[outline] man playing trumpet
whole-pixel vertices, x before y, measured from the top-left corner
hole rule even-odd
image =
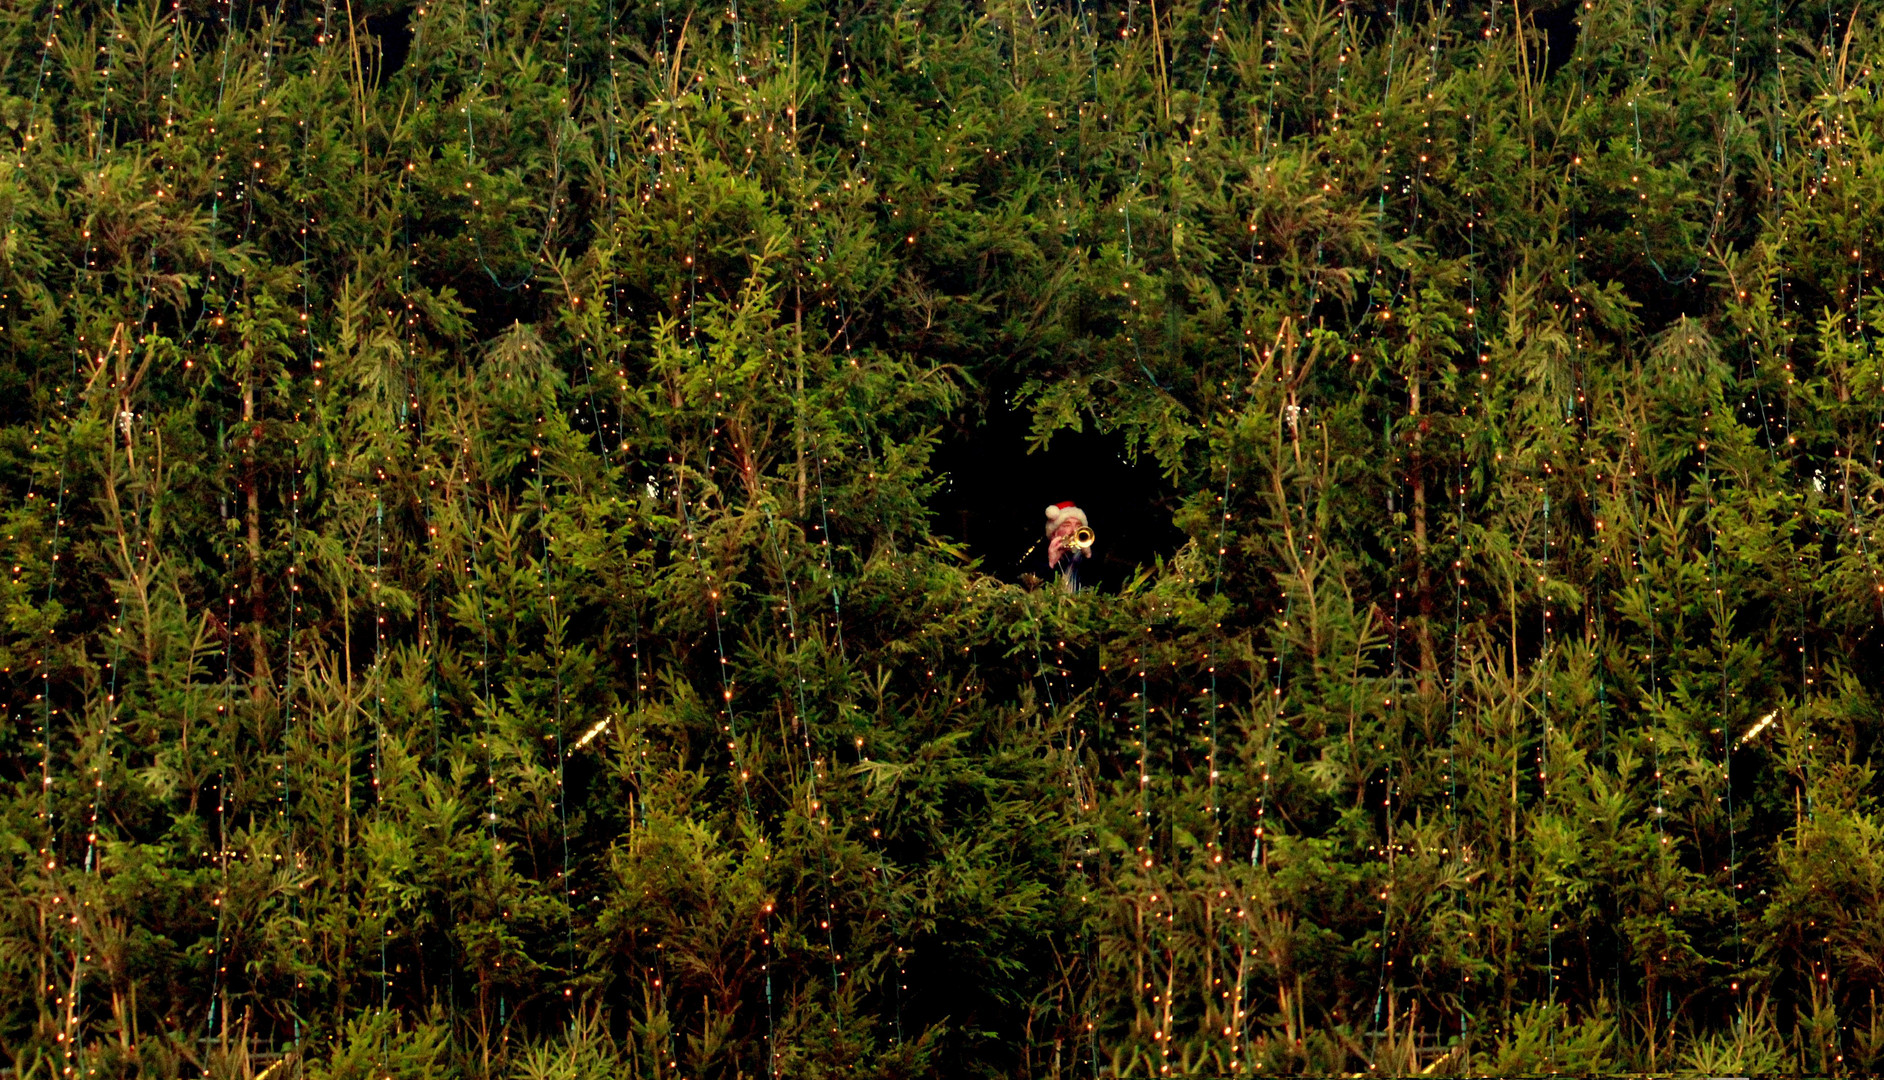
[[[1068,501],[1046,507],[1047,562],[1050,570],[1059,572],[1062,588],[1075,593],[1079,587],[1077,568],[1079,563],[1089,556],[1094,540],[1094,535],[1085,513],[1072,502]]]

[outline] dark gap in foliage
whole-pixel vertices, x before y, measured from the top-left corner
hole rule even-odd
[[[1540,7],[1530,14],[1538,32],[1543,35],[1544,53],[1544,77],[1548,78],[1562,68],[1574,56],[1580,28],[1578,0],[1570,0],[1551,7]]]
[[[986,572],[1011,581],[1024,573],[1045,574],[1044,511],[1049,504],[1070,500],[1087,512],[1097,539],[1092,558],[1080,569],[1082,585],[1117,591],[1142,567],[1177,550],[1185,536],[1171,523],[1178,497],[1147,454],[1130,461],[1124,436],[1091,430],[1056,432],[1046,447],[1029,453],[1031,413],[1001,402],[991,402],[980,417],[964,417],[945,435],[934,457],[934,470],[944,481],[932,502],[936,531],[964,544]]]
[[[1347,18],[1352,19],[1361,32],[1359,40],[1370,46],[1386,46],[1393,37],[1396,24],[1402,33],[1416,28],[1425,31],[1442,8],[1415,0],[1351,0],[1341,6]],[[1494,17],[1504,23],[1510,19],[1509,5],[1501,6],[1504,0],[1494,0],[1490,3],[1458,4],[1445,9],[1454,25],[1467,24],[1478,25]]]
[[[368,15],[364,20],[367,31],[374,37],[378,45],[379,62],[370,74],[370,85],[376,89],[399,72],[410,55],[414,34],[410,21],[411,9],[403,6],[381,13]]]
[[[491,341],[516,324],[535,325],[542,317],[543,306],[541,292],[534,280],[525,277],[531,267],[520,259],[515,266],[491,263],[490,268],[499,280],[495,280],[475,258],[466,269],[470,271],[454,283],[468,310],[467,320],[473,329],[473,335],[477,341]]]

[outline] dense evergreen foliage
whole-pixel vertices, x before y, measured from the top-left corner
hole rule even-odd
[[[1884,613],[1884,300],[1869,279],[1884,263],[1884,12],[1857,3],[1649,2],[913,3],[307,0],[39,0],[1,8],[0,482],[5,484],[0,949],[0,1064],[15,1076],[1071,1076],[1249,1072],[1860,1071],[1884,1068],[1884,781],[1877,776]],[[1161,471],[1178,540],[1121,585],[1070,594],[973,555],[936,515],[938,442],[1009,406],[1026,410],[1038,444],[1097,429]]]

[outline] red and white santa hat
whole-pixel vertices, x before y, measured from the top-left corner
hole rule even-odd
[[[1069,519],[1076,522],[1079,526],[1091,527],[1086,514],[1071,501],[1065,501],[1047,507],[1045,511],[1046,519],[1045,532],[1049,538]]]

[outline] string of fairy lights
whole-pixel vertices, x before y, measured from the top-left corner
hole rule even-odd
[[[767,541],[771,549],[784,620],[783,630],[791,646],[791,669],[779,672],[792,683],[790,730],[799,742],[806,796],[804,819],[818,830],[819,908],[816,921],[822,931],[833,1004],[832,1015],[841,1035],[844,1015],[836,1006],[849,978],[839,946],[835,828],[831,794],[819,783],[822,772],[837,765],[835,748],[828,763],[814,735],[815,713],[806,695],[812,633],[800,614],[797,593],[804,583],[798,582],[772,502],[764,505]],[[829,643],[835,645],[840,657],[846,656],[841,627],[841,597],[830,544],[821,437],[806,430],[803,272],[795,285],[792,360],[797,370],[787,380],[783,357],[778,357],[778,383],[790,385],[798,477],[796,511],[806,531],[785,533],[792,540],[822,531],[815,549],[819,573],[825,575],[832,603]],[[765,120],[764,131],[783,133],[783,151],[799,190],[799,205],[793,215],[792,230],[801,237],[812,224],[802,200],[815,188],[801,146],[800,101],[794,97],[783,104],[782,113]],[[794,20],[788,31],[770,37],[771,52],[764,61],[772,72],[788,72],[794,85],[799,74],[800,25]],[[893,931],[895,1039],[902,1042],[901,1005],[908,951]],[[747,93],[748,122],[742,130],[755,134],[761,125],[751,87],[764,73],[749,78],[743,70],[738,76]],[[806,479],[816,487],[819,521],[810,520]],[[861,738],[854,746],[860,765],[868,756]],[[872,869],[879,875],[888,873],[881,863]],[[789,763],[790,747],[784,744],[785,758]],[[872,829],[872,839],[880,838],[880,830]]]
[[[1395,465],[1396,480],[1388,492],[1388,514],[1409,512],[1410,534],[1396,532],[1392,554],[1394,562],[1393,601],[1389,621],[1390,655],[1385,709],[1397,733],[1404,733],[1408,689],[1401,656],[1405,629],[1401,611],[1409,589],[1406,552],[1410,551],[1421,593],[1417,633],[1420,645],[1418,686],[1424,688],[1432,661],[1426,590],[1430,560],[1425,525],[1426,503],[1420,446],[1426,421],[1423,406],[1427,377],[1417,364],[1406,376],[1405,415],[1388,415],[1382,431],[1392,444],[1384,450]],[[1379,894],[1381,918],[1378,971],[1372,1025],[1373,1045],[1393,1039],[1391,1007],[1396,949],[1392,915],[1400,846],[1396,840],[1396,796],[1400,794],[1402,771],[1389,761],[1382,780],[1380,852],[1385,880]],[[1450,26],[1450,3],[1433,12],[1427,27],[1431,39],[1419,49],[1425,59],[1425,81],[1421,91],[1421,132],[1407,160],[1399,188],[1409,204],[1400,223],[1401,242],[1410,244],[1422,231],[1426,179],[1434,157],[1435,87],[1440,73],[1441,47]],[[1413,264],[1407,261],[1377,317],[1381,324],[1390,324],[1412,283]],[[1380,249],[1384,251],[1391,148],[1383,146],[1381,188],[1376,210]],[[1372,309],[1380,270],[1378,252],[1366,309],[1357,323],[1363,325]],[[1383,108],[1392,106],[1393,60],[1390,46]],[[1403,18],[1398,4],[1393,15],[1396,43]]]
[[[146,284],[137,318],[128,329],[120,323],[107,341],[88,342],[86,332],[78,332],[68,381],[60,387],[59,418],[69,432],[60,444],[45,602],[50,609],[57,590],[60,536],[64,530],[72,441],[86,415],[102,403],[110,444],[106,483],[118,545],[120,570],[135,582],[156,566],[147,531],[133,554],[117,499],[116,438],[123,436],[126,466],[135,472],[136,417],[129,405],[135,382],[127,358],[142,338],[143,319],[151,313],[152,289]],[[70,756],[75,769],[88,769],[91,793],[82,870],[95,888],[101,878],[99,821],[109,763],[111,732],[117,712],[123,620],[123,593],[114,591],[110,620],[109,679],[105,702],[72,714],[76,743]],[[91,960],[99,927],[85,923],[84,910],[95,906],[77,887],[55,879],[55,903],[65,907],[55,935],[65,938],[70,957],[70,976],[62,992],[55,984],[45,987],[62,1012],[60,1040],[67,1075],[86,1070],[86,1045],[81,1037],[87,961]],[[53,805],[55,783],[52,717],[56,710],[50,680],[52,651],[39,657],[41,716],[39,729],[47,838],[41,854],[48,875],[56,875],[62,853]],[[102,177],[101,156],[108,152],[114,45],[123,39],[114,7],[99,54],[103,59],[97,110],[88,138],[87,167]],[[88,217],[79,228],[85,251],[73,268],[80,277],[95,271],[95,224]],[[43,52],[25,134],[29,143],[45,73]],[[134,487],[134,521],[148,513],[142,487]],[[55,2],[45,48],[50,49],[63,6]],[[81,365],[84,369],[84,407],[74,409],[72,394],[81,381]],[[82,713],[96,707],[103,715],[96,730]],[[28,506],[37,492],[38,470],[29,475]],[[50,420],[41,418],[36,438],[47,439]],[[173,64],[169,97],[173,119],[176,76]],[[176,28],[173,15],[169,51],[175,52]],[[10,202],[9,233],[19,203]],[[96,742],[88,753],[84,745],[89,738]],[[48,627],[49,635],[56,638],[57,627]]]
[[[1243,895],[1243,882],[1223,865],[1221,825],[1216,791],[1218,743],[1217,726],[1222,707],[1219,697],[1219,658],[1214,639],[1204,661],[1208,678],[1210,802],[1212,862],[1226,871],[1218,882],[1217,898],[1226,901],[1225,914],[1233,917],[1237,928],[1236,973],[1229,988],[1219,992],[1225,999],[1223,1034],[1229,1044],[1230,1068],[1236,1072],[1252,1064],[1248,1002],[1248,981],[1251,965],[1249,905],[1256,897]],[[1234,391],[1224,391],[1226,441],[1223,482],[1214,510],[1216,529],[1210,598],[1213,615],[1222,595],[1223,571],[1229,543],[1225,533],[1234,518],[1232,507],[1237,485],[1234,435],[1240,413],[1248,410],[1262,376],[1294,343],[1288,340],[1292,326],[1286,317],[1281,320],[1272,343],[1264,349],[1246,326],[1239,366],[1245,397],[1239,408]],[[1281,82],[1281,36],[1296,32],[1291,22],[1281,19],[1267,28],[1264,44],[1271,58],[1267,66],[1270,76],[1260,123],[1254,135],[1258,145],[1257,166],[1267,172],[1276,143]],[[1261,813],[1267,801],[1269,773],[1266,759],[1258,762],[1264,772],[1262,793],[1252,833],[1250,868],[1254,870],[1260,865]],[[1260,263],[1260,247],[1267,240],[1253,221],[1241,276],[1249,284]],[[1212,25],[1211,46],[1197,96],[1202,100],[1221,31],[1221,4]],[[1279,698],[1267,694],[1258,699],[1258,708],[1275,703],[1265,726],[1269,746],[1274,747],[1274,718],[1280,708]],[[1337,50],[1344,60],[1348,49],[1346,9],[1343,4]],[[1305,326],[1313,317],[1318,289],[1311,288],[1300,320]],[[1277,654],[1276,677],[1279,691],[1282,671],[1281,656]],[[1230,898],[1229,888],[1236,888],[1239,895]],[[1293,426],[1300,429],[1299,411]]]
[[[222,710],[225,745],[236,747],[244,725],[237,711],[235,658],[244,576],[236,564],[245,563],[251,665],[247,678],[257,706],[253,716],[259,733],[263,722],[259,704],[264,685],[272,686],[264,641],[257,447],[263,424],[256,412],[256,385],[263,375],[252,367],[238,375],[242,412],[237,436],[218,441],[226,472],[236,477],[230,486],[244,495],[242,515],[248,534],[247,548],[231,547],[227,558]],[[250,275],[239,267],[222,293],[214,287],[223,196],[228,195],[243,211],[229,251],[239,251],[251,241],[257,222],[256,205],[264,179],[264,159],[269,143],[269,112],[254,116],[253,149],[245,154],[234,183],[225,167],[231,151],[224,146],[215,154],[209,227],[206,232],[210,264],[195,320],[184,336],[186,347],[199,340],[206,344],[227,323],[253,325],[253,318],[241,319],[237,314],[253,304]],[[248,135],[247,117],[258,109],[266,110],[274,90],[275,38],[282,21],[285,0],[278,0],[273,12],[261,9],[261,34],[253,35],[248,23],[257,13],[251,4],[241,25],[237,25],[234,0],[226,0],[222,14],[222,52],[217,67],[215,103],[208,131],[215,135],[223,124],[231,138]],[[235,944],[229,930],[231,861],[252,859],[256,850],[237,851],[230,822],[242,813],[252,821],[252,810],[236,806],[229,778],[232,757],[218,753],[216,856],[218,878],[215,939],[212,944],[213,988],[206,1015],[205,1040],[216,1040],[219,1016],[225,1039],[230,1023],[225,997],[228,972],[228,950]],[[255,104],[227,113],[231,61],[239,36],[247,53],[255,43],[250,36],[258,36],[261,54]],[[220,309],[211,314],[211,301],[220,301]],[[224,522],[231,523],[225,496]]]
[[[22,686],[40,685],[40,693],[15,711],[12,700],[5,703],[6,712],[34,725],[32,738],[48,766],[41,771],[41,806],[36,814],[42,834],[36,850],[37,862],[50,873],[56,868],[56,855],[51,838],[51,785],[49,765],[50,728],[46,718],[49,702],[42,711],[41,702],[47,702],[44,673],[49,660],[43,650],[32,658],[33,666],[42,673],[42,679],[22,678]],[[19,147],[12,164],[15,185],[26,175],[28,153],[39,141],[39,106],[45,87],[45,75],[65,6],[56,0],[47,13],[44,31],[36,35],[40,46],[28,108],[22,124]],[[31,507],[43,506],[39,469],[30,471],[24,501]],[[18,243],[17,221],[20,199],[10,199],[5,233],[9,249]],[[50,419],[42,414],[36,419],[29,449],[37,455],[43,448]],[[26,568],[22,558],[11,568],[15,584],[19,586]],[[0,296],[0,311],[13,299],[10,288]],[[46,994],[59,994],[56,984],[48,983],[43,985]],[[7,536],[8,542],[18,542],[19,536],[15,534]]]
[[[73,755],[74,764],[89,759],[90,806],[85,822],[85,850],[81,870],[90,879],[78,888],[62,890],[70,902],[72,971],[63,1004],[62,1039],[68,1069],[85,1070],[87,1048],[78,1035],[84,1017],[85,969],[96,928],[83,923],[83,912],[97,901],[80,898],[80,887],[96,895],[101,878],[98,846],[100,817],[111,760],[111,733],[116,724],[123,627],[123,593],[113,596],[113,609],[109,620],[108,679],[104,702],[87,702],[87,720],[78,732],[79,744]],[[98,174],[111,122],[112,76],[117,72],[116,51],[124,36],[117,24],[117,6],[114,2],[104,41],[99,46],[99,96],[89,135],[88,168]],[[91,376],[92,393],[97,395],[100,370],[112,361],[117,361],[113,390],[129,377],[123,362],[127,345],[121,330],[114,334],[105,351],[84,359],[97,365]],[[87,242],[82,269],[97,276],[95,231],[88,222],[81,232]],[[128,411],[119,411],[111,419],[120,427],[128,450],[133,436]],[[132,568],[127,545],[118,550],[127,571]],[[82,746],[87,737],[96,740],[89,752]],[[113,446],[111,471],[116,472],[116,450]],[[92,712],[99,714],[95,722],[89,717]]]
[[[65,711],[54,705],[53,669],[63,651],[56,625],[46,627],[46,636],[34,660],[39,691],[35,696],[41,796],[39,811],[41,830],[39,860],[51,881],[56,882],[53,904],[63,906],[55,920],[54,940],[64,937],[71,958],[67,986],[47,985],[69,1031],[77,1025],[82,948],[81,916],[59,874],[64,856],[58,801],[54,718]],[[78,425],[71,397],[80,377],[81,349],[72,349],[70,368],[59,389],[59,402],[53,417],[41,420],[35,437],[56,455],[56,460],[43,465],[52,478],[52,492],[28,490],[29,503],[38,494],[41,507],[50,504],[45,587],[41,596],[41,608],[51,614],[57,598],[62,556],[61,541],[66,535],[69,470],[72,464],[72,434]],[[68,1038],[61,1046],[68,1070],[76,1060],[76,1048]],[[50,430],[56,422],[66,429],[61,438]],[[36,470],[30,481],[35,489],[40,483]]]
[[[1467,254],[1466,275],[1467,289],[1466,328],[1471,334],[1472,352],[1466,370],[1470,393],[1458,401],[1460,424],[1458,456],[1448,501],[1453,504],[1453,560],[1448,570],[1454,601],[1450,670],[1446,686],[1448,731],[1444,762],[1451,849],[1447,854],[1456,875],[1470,873],[1463,822],[1459,812],[1459,776],[1461,769],[1460,719],[1464,704],[1462,681],[1463,616],[1465,611],[1468,561],[1473,555],[1469,525],[1467,470],[1472,460],[1467,422],[1474,406],[1485,416],[1484,388],[1489,378],[1490,355],[1481,329],[1484,316],[1479,289],[1480,264],[1479,239],[1485,221],[1480,196],[1485,167],[1482,145],[1483,109],[1472,109],[1467,121],[1467,219],[1465,225]],[[1480,79],[1488,78],[1488,65],[1500,43],[1499,7],[1493,4],[1484,13],[1474,70]],[[1472,1026],[1471,976],[1469,966],[1462,963],[1458,974],[1457,1045],[1463,1048],[1471,1046]],[[1451,891],[1454,918],[1464,925],[1462,890]]]
[[[1250,870],[1256,873],[1267,870],[1268,811],[1277,758],[1281,751],[1279,726],[1285,709],[1284,678],[1288,633],[1294,614],[1296,589],[1287,588],[1276,631],[1273,676],[1251,680],[1253,685],[1266,687],[1251,715],[1263,718],[1256,763],[1260,782],[1251,825]],[[1325,235],[1316,236],[1300,320],[1305,331],[1291,335],[1288,318],[1283,318],[1272,346],[1262,351],[1260,371],[1267,371],[1272,363],[1284,365],[1276,384],[1285,388],[1286,402],[1272,426],[1279,436],[1285,428],[1292,444],[1298,442],[1306,413],[1296,395],[1295,355],[1318,326],[1315,318],[1321,295]],[[1232,1058],[1232,1069],[1259,1069],[1249,1023],[1249,990],[1251,913],[1243,900],[1253,905],[1257,896],[1237,897],[1239,962],[1231,1014],[1241,1060]],[[1354,48],[1352,13],[1344,2],[1335,12],[1337,71],[1328,121],[1330,136],[1339,131]],[[1306,554],[1298,545],[1293,528],[1283,537],[1289,559],[1299,569]],[[1256,235],[1248,264],[1261,265],[1266,239],[1252,223],[1251,232]],[[1276,122],[1273,111],[1276,82],[1272,80],[1270,110],[1265,119],[1265,141]],[[1272,58],[1270,68],[1279,80],[1280,64]],[[1280,46],[1273,36],[1265,43],[1273,50]],[[1284,22],[1282,33],[1294,33],[1294,27]],[[1227,487],[1223,515],[1229,515]]]

